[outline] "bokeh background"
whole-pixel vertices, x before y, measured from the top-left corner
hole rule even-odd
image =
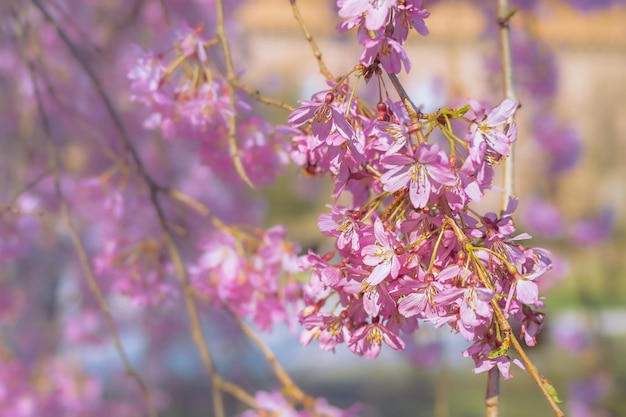
[[[626,416],[626,180],[626,2],[622,0],[511,0],[519,9],[512,19],[518,93],[522,107],[518,113],[519,137],[516,147],[516,193],[521,202],[515,218],[519,229],[535,236],[534,244],[553,251],[556,268],[542,283],[547,315],[538,346],[529,350],[530,357],[558,391],[568,417]],[[75,378],[102,381],[103,390],[93,389],[94,400],[121,391],[135,395],[103,324],[99,309],[71,309],[90,298],[82,294],[63,297],[65,282],[82,282],[67,234],[54,214],[56,202],[42,218],[42,235],[15,237],[11,222],[0,223],[0,250],[26,242],[13,264],[8,253],[0,253],[5,264],[0,272],[0,358],[9,344],[23,373],[7,373],[4,387],[23,380],[46,389],[57,384],[45,366],[49,354],[60,375],[68,374],[67,363],[77,363],[89,371]],[[0,0],[0,130],[5,148],[0,163],[1,198],[32,189],[51,189],[44,168],[48,162],[28,71],[21,59],[31,53],[43,56],[40,76],[59,86],[68,109],[48,103],[65,171],[82,180],[107,165],[91,165],[90,145],[102,142],[121,148],[118,135],[89,81],[54,32],[30,3]],[[376,361],[353,356],[344,346],[329,354],[314,344],[302,348],[295,333],[281,327],[265,338],[289,372],[309,395],[327,397],[330,403],[345,407],[361,401],[363,417],[447,416],[471,417],[484,415],[485,374],[474,375],[472,362],[460,354],[468,346],[461,337],[425,326],[417,332],[413,344],[403,353],[386,348]],[[131,100],[130,82],[126,76],[137,60],[137,49],[161,51],[170,45],[172,29],[185,18],[190,27],[215,25],[213,0],[87,1],[79,9],[75,0],[41,2],[54,11],[100,75],[135,139],[148,156],[180,155],[183,164],[189,156],[178,143],[164,141],[160,132],[146,131],[140,124],[147,110]],[[424,0],[432,14],[427,20],[430,36],[412,34],[406,46],[413,69],[401,78],[412,99],[426,111],[464,104],[471,98],[496,105],[502,98],[493,0]],[[233,18],[228,25],[236,65],[245,84],[292,105],[327,87],[316,61],[293,16],[289,0],[223,0]],[[140,366],[169,401],[161,417],[210,415],[210,386],[186,330],[185,314],[174,316],[168,309],[138,310],[111,292],[109,300],[131,360]],[[273,186],[250,191],[250,207],[231,208],[227,187],[215,187],[215,178],[191,180],[224,215],[249,216],[252,224],[264,213],[264,225],[286,224],[289,236],[305,249],[330,250],[332,244],[317,231],[316,218],[330,201],[330,182],[323,178],[309,178],[293,165]],[[205,311],[207,339],[222,375],[252,392],[280,388],[257,347],[236,331],[230,317]],[[354,33],[338,36],[335,0],[297,0],[305,23],[319,46],[328,67],[337,76],[357,65],[361,51]],[[521,369],[513,369],[514,379],[501,383],[501,416],[552,415],[549,407],[530,378]],[[42,49],[21,54],[12,12],[16,4],[41,40]],[[86,334],[98,343],[66,346],[58,340],[63,325],[87,326]],[[165,322],[164,332],[155,331],[164,356],[151,356],[142,326]],[[259,104],[257,108],[276,124],[286,124],[287,112]],[[499,211],[500,195],[495,192],[481,201],[481,209]],[[92,196],[84,202],[78,193],[73,208],[87,210],[102,203]],[[63,393],[79,402],[88,394],[84,386]],[[229,416],[245,411],[243,405],[229,401]],[[161,5],[166,4],[175,20],[171,27],[164,18]],[[376,98],[376,89],[361,85],[358,93]],[[141,415],[141,411],[106,413],[102,407],[100,415]],[[0,406],[7,406],[6,395],[0,383]],[[177,339],[166,332],[175,327],[184,337]],[[26,384],[17,391],[27,397],[31,386]],[[70,191],[76,184],[70,178],[65,184]],[[265,199],[261,210],[255,198]],[[19,317],[7,317],[15,309]]]

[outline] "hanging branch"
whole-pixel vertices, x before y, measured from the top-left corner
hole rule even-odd
[[[503,345],[507,350],[511,345],[519,356],[527,372],[539,387],[552,409],[556,417],[564,417],[564,413],[560,409],[555,400],[554,390],[549,381],[540,375],[537,368],[526,354],[523,348],[513,333],[509,323],[497,300],[494,297],[490,302],[497,324],[504,336]],[[493,290],[493,285],[484,270],[484,266],[471,250],[472,246],[469,238],[457,224],[454,219],[447,214],[445,218],[445,222],[453,231],[458,241],[465,250],[467,256],[471,261],[473,266],[472,270],[476,273],[481,283],[487,288]],[[494,384],[493,380],[489,377],[488,382],[497,386],[492,386],[488,385],[487,393],[493,395],[485,399],[491,399],[491,407],[487,408],[488,416],[498,416],[498,384]]]
[[[113,344],[123,364],[125,372],[138,385],[146,403],[148,415],[152,417],[158,416],[154,407],[150,389],[133,367],[121,343],[120,337],[109,307],[102,291],[98,284],[84,245],[72,220],[68,205],[62,189],[59,166],[59,158],[56,146],[53,140],[49,120],[44,108],[39,85],[36,80],[34,64],[30,58],[26,58],[27,65],[31,82],[35,95],[36,102],[47,144],[49,159],[49,168],[47,172],[51,173],[53,178],[55,193],[59,201],[61,215],[69,233],[91,292],[104,316],[107,328],[113,340]],[[21,22],[14,8],[12,11],[17,22]],[[43,15],[49,16],[46,11]],[[36,1],[35,6],[40,6]],[[41,6],[39,10],[45,10]],[[20,25],[23,31],[25,29]],[[22,37],[18,38],[23,41]]]
[[[417,137],[418,143],[425,143],[426,141],[422,131],[423,126],[420,120],[424,116],[421,111],[412,101],[396,75],[388,72],[387,74],[400,98],[409,116],[411,123],[409,127],[409,132],[410,134],[414,133]]]
[[[513,63],[510,32],[510,20],[516,12],[515,8],[511,10],[508,0],[497,0],[497,22],[499,27],[500,51],[503,91],[505,98],[509,98],[517,103],[518,99],[515,91]],[[504,192],[502,198],[502,204],[503,210],[505,209],[510,197],[514,196],[514,144],[512,144],[510,150],[510,155],[504,161],[504,173],[503,184]]]
[[[514,13],[509,10],[510,5],[508,0],[497,0],[497,22],[499,26],[500,54],[503,91],[505,97],[517,102],[514,81],[509,21]],[[497,366],[488,371],[487,387],[485,397],[486,413],[487,417],[497,417],[499,414],[499,397],[500,391],[499,387],[500,373]],[[514,194],[514,145],[512,144],[510,150],[510,155],[503,163],[503,186],[504,192],[502,196],[501,207],[502,212],[505,211],[509,200]]]
[[[328,80],[336,81],[337,80],[328,69],[323,60],[321,51],[310,33],[305,25],[302,17],[296,3],[296,0],[289,0],[292,10],[294,17],[298,23],[303,33],[305,38],[309,44],[318,63],[320,73]]]
[[[116,128],[126,149],[130,154],[134,162],[139,175],[146,184],[150,192],[150,198],[157,215],[162,231],[162,238],[177,272],[177,276],[181,282],[191,326],[192,337],[200,353],[203,364],[212,382],[212,389],[214,401],[214,408],[216,417],[225,417],[219,384],[220,379],[215,370],[210,353],[203,336],[188,279],[187,272],[180,260],[180,256],[171,236],[162,208],[156,196],[160,188],[149,175],[139,155],[125,129],[123,122],[115,110],[108,96],[104,91],[100,81],[90,65],[47,9],[37,0],[32,0],[35,5],[52,25],[73,56],[86,73],[104,105]],[[81,259],[88,260],[84,249],[79,252]]]
[[[221,378],[217,374],[211,354],[204,338],[197,309],[195,303],[193,290],[191,286],[187,270],[183,263],[177,248],[170,234],[161,219],[162,231],[162,240],[165,244],[169,256],[173,263],[176,275],[181,283],[183,290],[183,296],[188,315],[190,322],[192,339],[198,350],[204,367],[210,377],[212,385],[212,392],[215,416],[218,417],[224,417],[225,413],[221,394],[220,385]]]

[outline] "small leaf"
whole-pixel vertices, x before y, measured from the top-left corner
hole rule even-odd
[[[490,351],[488,354],[488,358],[491,359],[495,359],[504,356],[508,352],[508,348],[504,345],[503,345],[498,348]]]
[[[470,110],[470,105],[465,105],[463,106],[458,108],[455,112],[457,116],[462,116]]]
[[[558,394],[556,390],[550,382],[550,381],[543,377],[541,377],[543,385],[550,396],[556,403],[560,403],[563,401],[559,399]]]

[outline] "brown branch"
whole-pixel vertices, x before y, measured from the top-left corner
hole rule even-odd
[[[206,369],[212,382],[215,413],[216,417],[224,417],[224,411],[219,384],[220,379],[215,372],[209,350],[203,337],[195,304],[187,273],[167,226],[167,223],[157,196],[159,188],[148,174],[143,163],[128,134],[121,119],[115,110],[109,98],[103,89],[99,79],[89,64],[71,41],[63,30],[39,0],[31,0],[53,26],[74,57],[88,76],[120,135],[125,148],[132,157],[139,175],[144,180],[150,191],[150,198],[160,223],[162,231],[162,238],[183,287],[183,292],[191,325],[192,338],[200,353],[202,362]]]
[[[59,201],[61,215],[69,233],[91,292],[104,316],[108,330],[113,340],[114,347],[122,361],[126,375],[133,379],[139,387],[144,397],[149,415],[153,417],[157,416],[152,399],[151,391],[133,367],[121,343],[117,329],[109,307],[95,277],[88,255],[71,217],[67,202],[65,199],[61,184],[58,153],[52,138],[49,120],[45,111],[35,75],[35,70],[32,62],[29,58],[27,64],[34,90],[38,109],[46,139],[49,157],[50,170],[54,180],[55,193]]]
[[[529,358],[513,333],[510,325],[504,313],[494,297],[490,302],[496,321],[504,335],[503,346],[508,349],[509,342],[518,354],[527,372],[536,383],[550,405],[556,417],[564,417],[564,413],[562,412],[552,396],[548,391],[546,381],[539,373],[536,367]],[[493,290],[494,286],[485,272],[484,266],[478,258],[472,253],[470,240],[456,223],[450,216],[446,215],[445,223],[450,226],[459,242],[466,252],[469,259],[472,259],[473,269],[485,287]],[[488,391],[487,396],[490,401],[492,416],[497,416],[497,409],[494,408],[496,392],[493,387],[491,392]]]
[[[497,20],[499,25],[500,53],[502,72],[503,89],[505,97],[517,101],[515,92],[509,22],[510,17],[508,0],[497,0]],[[495,366],[488,374],[487,387],[485,401],[487,417],[497,417],[499,414],[499,389],[500,373]],[[513,170],[514,164],[514,152],[513,145],[511,145],[510,154],[503,162],[503,185],[504,193],[502,194],[501,209],[504,213],[508,204],[509,199],[514,193],[514,174]]]
[[[250,188],[256,188],[251,181],[246,172],[240,157],[240,151],[237,144],[236,137],[236,128],[237,124],[236,117],[236,94],[234,84],[237,80],[237,76],[235,72],[229,45],[228,38],[226,34],[222,0],[216,0],[215,5],[217,18],[216,33],[216,37],[221,45],[225,63],[227,75],[227,79],[230,85],[229,92],[229,100],[233,111],[229,113],[227,117],[228,133],[228,140],[229,150],[235,168],[237,172]]]
[[[217,373],[209,350],[203,335],[200,320],[194,299],[194,292],[191,286],[187,270],[183,263],[177,248],[170,234],[162,222],[162,240],[164,243],[175,270],[176,275],[181,283],[183,290],[183,296],[188,315],[190,322],[192,339],[198,350],[204,367],[210,377],[212,384],[213,401],[215,414],[216,417],[224,417],[225,413],[220,389],[221,379]]]
[[[305,38],[309,44],[313,52],[313,54],[318,63],[320,73],[328,80],[335,81],[337,80],[328,69],[325,64],[323,60],[321,51],[304,23],[304,21],[296,4],[296,0],[289,0],[291,5],[293,14],[301,29],[303,33]]]
[[[296,384],[284,370],[269,347],[265,343],[245,322],[231,312],[233,316],[246,336],[248,337],[257,345],[264,355],[266,360],[273,370],[273,371],[278,379],[284,387],[284,389],[291,397],[305,405],[310,405],[314,400],[306,395]]]
[[[487,417],[498,417],[499,413],[499,398],[500,390],[499,385],[500,379],[500,373],[498,368],[499,367],[495,366],[488,371],[487,386],[485,398],[486,414]]]
[[[426,142],[425,138],[422,131],[422,124],[420,119],[424,119],[424,116],[418,107],[413,103],[408,94],[402,85],[396,74],[386,72],[400,98],[409,116],[411,123],[409,127],[409,134],[415,133],[419,144]]]
[[[262,103],[280,108],[291,112],[295,108],[284,102],[263,96],[260,91],[253,88],[242,83],[238,79],[234,79],[229,81],[233,87],[237,88],[245,92],[252,98]]]
[[[509,22],[514,13],[510,9],[509,0],[497,0],[497,21],[499,28],[500,50],[500,54],[502,74],[502,79],[504,96],[518,103],[515,89],[510,30]],[[503,187],[505,191],[502,196],[502,206],[504,211],[510,198],[514,195],[514,144],[511,144],[509,157],[504,160],[503,165],[504,172],[503,179]],[[512,116],[510,122],[514,121]]]

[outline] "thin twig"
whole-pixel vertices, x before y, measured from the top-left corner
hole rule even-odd
[[[539,387],[552,409],[556,417],[564,417],[564,413],[562,412],[552,396],[548,391],[546,381],[539,373],[536,367],[529,358],[513,333],[510,325],[504,313],[494,297],[490,302],[494,315],[502,333],[504,334],[504,340],[511,344],[518,354],[528,373]],[[493,285],[490,281],[484,270],[484,266],[472,252],[468,250],[467,257],[473,260],[474,270],[482,284],[486,287],[493,290]],[[463,231],[450,216],[446,215],[446,224],[451,227],[457,239],[463,248],[470,246],[470,240]],[[493,403],[490,411],[497,413],[497,409],[493,410]],[[488,395],[494,403],[493,395]]]
[[[279,100],[273,99],[262,95],[260,91],[242,83],[237,79],[229,81],[232,86],[245,92],[252,98],[262,103],[280,108],[291,112],[295,109],[288,104]]]
[[[284,370],[269,347],[265,343],[245,322],[235,315],[233,313],[233,316],[246,336],[248,337],[257,345],[264,355],[266,360],[273,370],[278,379],[284,387],[285,391],[289,393],[296,400],[304,404],[310,403],[311,398],[308,402],[308,397],[296,384]]]
[[[152,399],[151,391],[133,367],[121,343],[117,328],[108,305],[95,277],[95,275],[84,246],[70,215],[69,209],[62,190],[59,167],[59,159],[57,150],[52,138],[49,120],[44,109],[32,61],[28,60],[28,67],[32,85],[34,89],[38,110],[47,142],[50,168],[54,181],[55,193],[59,201],[61,216],[66,225],[74,246],[91,292],[103,314],[115,348],[122,361],[126,374],[137,383],[144,397],[149,415],[153,417],[157,416]]]
[[[254,409],[258,409],[261,407],[259,405],[253,397],[240,387],[236,385],[224,380],[219,376],[219,386],[223,391],[228,393],[239,400],[243,403]]]
[[[422,131],[422,124],[420,120],[425,118],[424,116],[419,108],[413,103],[408,94],[402,85],[396,74],[386,72],[407,111],[411,124],[409,128],[409,133],[415,133],[419,144],[426,142],[425,138]]]
[[[313,52],[314,56],[318,62],[319,69],[321,74],[328,80],[335,81],[337,80],[328,69],[323,60],[321,51],[304,23],[304,21],[296,4],[296,0],[289,0],[291,5],[293,14],[301,29]]]
[[[176,275],[180,281],[183,288],[183,296],[191,326],[192,339],[200,354],[202,363],[210,378],[212,383],[212,388],[214,409],[216,417],[224,417],[225,413],[220,388],[221,379],[217,373],[211,355],[203,335],[200,320],[194,299],[194,293],[189,278],[187,270],[184,265],[173,240],[167,229],[163,228],[162,233],[162,238],[169,256],[172,261]]]
[[[207,345],[203,337],[186,269],[182,263],[180,256],[167,227],[167,222],[156,194],[160,189],[149,175],[123,124],[122,120],[115,110],[109,98],[103,89],[100,81],[90,65],[64,31],[39,0],[31,0],[53,26],[76,60],[90,79],[98,95],[104,104],[107,111],[113,121],[115,127],[119,134],[126,149],[132,157],[139,175],[150,189],[150,197],[162,229],[162,239],[167,249],[182,285],[191,326],[192,337],[200,353],[203,363],[212,382],[212,388],[215,412],[216,417],[224,417],[224,410],[219,383],[219,379],[212,364],[212,359]]]
[[[510,20],[514,13],[510,9],[509,0],[497,0],[497,22],[499,26],[500,50],[502,77],[504,96],[518,103],[515,87],[510,31]],[[504,170],[503,183],[504,192],[502,196],[502,206],[506,207],[510,198],[514,195],[514,144],[512,144],[508,158],[504,160],[503,167]],[[513,116],[509,122],[512,122]]]
[[[235,72],[229,45],[228,38],[226,34],[222,0],[215,0],[215,6],[217,19],[216,30],[216,36],[222,48],[226,70],[227,79],[230,85],[229,92],[229,100],[233,111],[229,113],[227,117],[228,133],[228,140],[229,150],[235,169],[242,179],[252,188],[256,188],[253,184],[245,170],[241,158],[236,138],[236,129],[237,125],[236,114],[236,93],[234,84],[237,80],[237,76]]]

